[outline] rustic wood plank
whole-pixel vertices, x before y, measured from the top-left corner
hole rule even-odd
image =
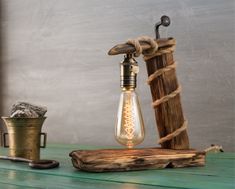
[[[174,150],[155,148],[146,148],[144,149],[112,149],[90,150],[82,150],[74,151],[70,153],[74,167],[80,170],[92,172],[98,172],[121,171],[145,170],[148,169],[171,168],[185,167],[205,166],[205,152],[199,152],[195,150]]]
[[[112,55],[125,54],[131,54],[135,52],[135,50],[134,46],[124,43],[123,44],[119,44],[115,46],[109,50],[108,55]],[[167,39],[161,38],[163,39],[157,39],[156,41],[157,43],[159,48],[167,48],[167,47],[175,44],[176,43],[174,38],[165,38]],[[141,41],[140,40],[140,44],[143,50],[144,51],[150,48],[151,47],[148,43]]]

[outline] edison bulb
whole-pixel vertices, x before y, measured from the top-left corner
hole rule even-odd
[[[132,148],[136,145],[140,144],[144,139],[144,135],[145,133],[144,128],[144,124],[141,111],[137,93],[135,92],[134,88],[129,89],[123,88],[121,93],[118,111],[117,117],[117,121],[115,131],[115,135],[116,139],[119,143],[128,147],[128,148]]]

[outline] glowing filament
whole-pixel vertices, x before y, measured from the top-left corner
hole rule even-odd
[[[125,103],[124,108],[124,113],[123,111],[124,117],[124,125],[125,135],[128,140],[127,142],[127,146],[130,148],[134,147],[133,146],[133,144],[132,140],[134,137],[134,131],[135,133],[134,124],[134,119],[132,115],[133,115],[132,109],[132,105],[130,100],[129,100]]]

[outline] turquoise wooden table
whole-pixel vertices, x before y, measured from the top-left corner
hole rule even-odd
[[[169,169],[126,172],[100,173],[90,173],[78,171],[73,168],[70,157],[68,155],[72,150],[81,149],[95,149],[95,147],[90,147],[74,145],[49,145],[46,149],[41,149],[41,159],[55,159],[60,161],[60,167],[56,169],[46,170],[37,170],[29,168],[26,163],[18,163],[5,160],[0,160],[0,189],[21,189],[34,188],[73,189],[73,188],[80,189],[158,189],[187,188],[194,189],[229,189],[235,188],[235,153],[227,153],[207,154],[207,162],[205,167],[204,167]],[[7,155],[7,149],[0,148],[0,155]]]

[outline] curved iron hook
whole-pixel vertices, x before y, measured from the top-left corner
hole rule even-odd
[[[162,25],[166,27],[168,27],[169,26],[171,22],[169,17],[165,15],[164,14],[161,18],[161,21],[155,24],[155,29],[156,39],[159,39],[160,38],[159,27]]]

